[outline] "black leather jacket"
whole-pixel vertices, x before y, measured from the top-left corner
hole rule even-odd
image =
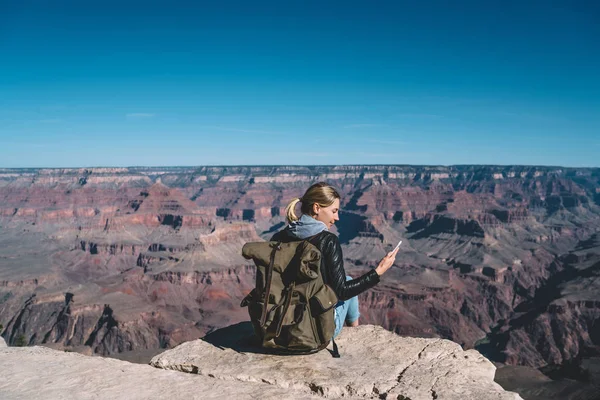
[[[379,283],[380,278],[374,269],[359,277],[350,281],[346,281],[346,274],[344,270],[342,250],[337,236],[329,231],[323,231],[308,240],[319,249],[322,255],[321,266],[321,272],[325,284],[329,285],[334,291],[340,300],[345,301],[365,291]],[[272,237],[271,241],[289,242],[300,240],[286,229],[283,229]]]

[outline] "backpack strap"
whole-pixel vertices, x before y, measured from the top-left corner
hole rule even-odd
[[[269,265],[266,271],[266,277],[263,307],[261,316],[260,325],[262,328],[265,325],[267,316],[267,311],[270,293],[272,281],[272,277],[276,252],[276,251],[281,249],[280,242],[277,242],[273,247],[273,249],[270,255],[270,260]]]
[[[331,351],[330,352],[333,358],[340,358],[341,356],[338,350],[338,348],[337,344],[336,344],[334,339],[333,338],[331,339],[333,346],[333,350]]]
[[[275,337],[279,337],[282,328],[283,322],[283,316],[285,316],[290,306],[292,295],[293,297],[293,292],[295,288],[295,282],[292,282],[289,287],[286,294],[284,307],[281,313],[281,317],[277,326]]]

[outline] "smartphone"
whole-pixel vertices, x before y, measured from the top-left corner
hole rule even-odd
[[[392,252],[397,250],[400,246],[402,242],[402,240],[400,240],[398,244],[396,246],[392,251]]]

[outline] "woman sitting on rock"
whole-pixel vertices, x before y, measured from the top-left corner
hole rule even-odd
[[[321,263],[321,274],[325,283],[332,288],[340,300],[335,309],[335,337],[339,334],[345,322],[350,326],[358,326],[359,308],[357,295],[376,285],[380,280],[380,276],[393,265],[398,249],[389,253],[381,260],[376,268],[355,279],[346,275],[343,265],[342,249],[338,237],[328,230],[339,219],[340,195],[333,187],[324,182],[320,182],[310,186],[303,196],[292,201],[286,207],[286,218],[289,225],[284,229],[273,236],[272,241],[288,242],[307,239],[320,250],[322,256]],[[294,212],[295,205],[300,201],[302,214],[299,219]]]

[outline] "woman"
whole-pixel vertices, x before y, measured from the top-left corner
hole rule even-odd
[[[288,204],[285,210],[288,226],[273,236],[272,241],[286,242],[307,239],[319,249],[322,255],[321,272],[324,282],[332,288],[340,300],[335,309],[335,322],[336,326],[334,337],[339,334],[345,321],[349,326],[358,326],[359,310],[357,295],[376,285],[380,281],[380,276],[393,265],[398,249],[387,254],[379,263],[377,267],[358,278],[353,279],[345,274],[341,247],[338,236],[328,231],[334,223],[339,220],[340,195],[333,187],[322,181],[311,186],[301,198],[296,198]],[[295,205],[300,201],[302,214],[299,219],[294,212]]]

